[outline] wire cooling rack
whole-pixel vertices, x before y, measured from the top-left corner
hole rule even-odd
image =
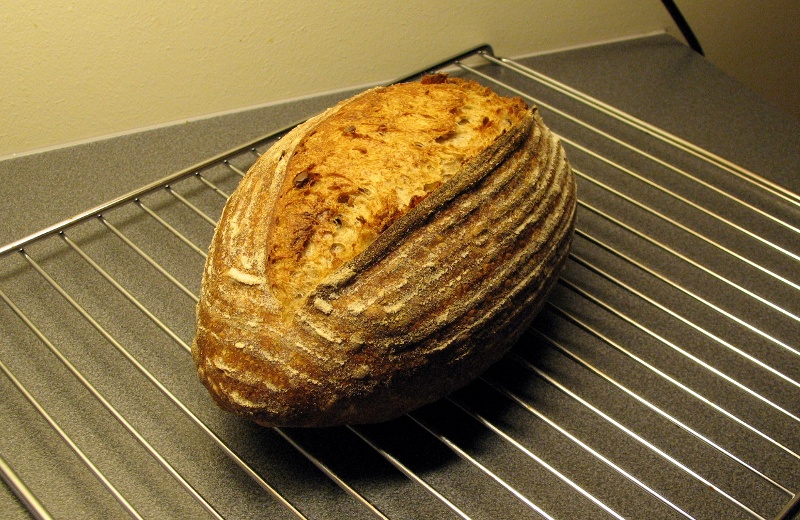
[[[442,400],[389,423],[315,430],[261,428],[217,410],[196,378],[189,353],[202,264],[217,219],[229,194],[250,166],[283,132],[276,132],[0,249],[0,360],[4,440],[0,444],[0,474],[33,517],[238,518],[727,518],[787,519],[797,512],[800,483],[800,197],[784,187],[509,59],[498,58],[485,45],[433,67],[470,78],[539,106],[547,124],[561,137],[579,181],[578,226],[568,266],[547,305],[511,353],[471,385]]]

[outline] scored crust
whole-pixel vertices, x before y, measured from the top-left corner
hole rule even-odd
[[[265,425],[318,426],[386,420],[437,398],[467,383],[503,354],[538,310],[565,260],[574,225],[575,185],[563,149],[535,112],[518,99],[502,98],[476,83],[438,75],[421,82],[374,89],[343,102],[294,129],[257,161],[229,200],[215,232],[204,274],[193,353],[200,378],[221,406]]]
[[[273,213],[267,275],[277,299],[287,306],[298,306],[322,278],[362,251],[392,223],[459,171],[462,166],[523,118],[528,107],[518,98],[503,98],[477,83],[437,75],[422,81],[376,89],[347,103],[345,110],[339,110],[311,128],[293,150]]]

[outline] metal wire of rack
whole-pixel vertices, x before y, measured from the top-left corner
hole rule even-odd
[[[130,517],[465,518],[788,518],[796,512],[800,475],[800,269],[800,196],[767,179],[509,59],[497,58],[486,45],[425,70],[446,69],[536,104],[565,145],[579,182],[579,220],[570,262],[548,304],[512,352],[477,381],[449,397],[390,423],[316,430],[258,428],[216,410],[194,376],[189,353],[202,264],[213,229],[225,201],[247,169],[284,131],[256,140],[0,249],[1,361],[8,410],[36,410],[5,426],[21,447],[0,456],[0,475],[33,516]],[[43,476],[26,471],[29,457],[53,471]]]

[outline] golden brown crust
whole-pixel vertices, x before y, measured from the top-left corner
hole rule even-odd
[[[265,425],[318,426],[386,420],[433,400],[467,383],[502,355],[539,309],[565,260],[574,225],[575,183],[562,148],[534,111],[527,111],[521,101],[501,98],[474,83],[436,77],[437,83],[418,83],[373,90],[346,101],[293,130],[261,158],[244,179],[225,208],[213,240],[205,270],[193,353],[201,379],[221,406]],[[347,198],[364,183],[370,183],[358,203]],[[478,125],[457,125],[466,110]]]
[[[460,170],[462,166],[520,120],[528,107],[519,99],[502,98],[483,86],[456,78],[434,76],[439,81],[401,84],[372,90],[369,94],[348,101],[346,109],[332,114],[308,131],[292,151],[273,214],[268,272],[279,300],[288,305],[298,305],[324,276],[362,251],[393,222]]]

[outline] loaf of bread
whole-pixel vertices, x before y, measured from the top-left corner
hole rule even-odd
[[[372,89],[344,101],[291,130],[252,166],[225,206],[212,241],[204,272],[192,352],[200,378],[220,406],[266,426],[315,427],[385,421],[442,397],[471,381],[508,351],[542,305],[566,260],[574,226],[577,187],[561,144],[520,98],[504,98],[477,83],[436,73],[416,82]]]

